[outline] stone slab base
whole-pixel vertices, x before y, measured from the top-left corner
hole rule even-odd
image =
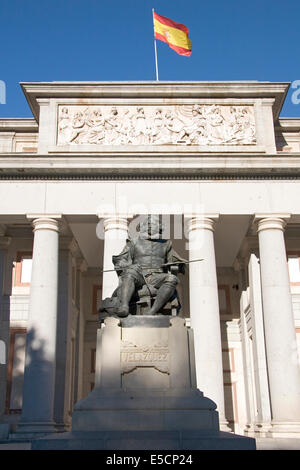
[[[10,433],[9,436],[10,439],[29,441],[33,439],[46,436],[60,432],[60,427],[56,428],[55,424],[53,422],[49,423],[25,423],[19,422],[16,432]]]
[[[256,440],[256,444],[257,450],[300,450],[300,438],[296,439],[297,438],[272,438],[268,437],[270,438],[257,438]]]
[[[272,421],[271,426],[266,436],[266,437],[270,437],[276,439],[286,438],[289,439],[289,438],[294,439],[300,439],[300,422],[278,422]]]
[[[0,426],[0,439],[2,440],[7,439],[10,431],[10,424],[8,423],[1,423]]]
[[[218,414],[215,409],[215,403],[203,396],[203,393],[196,389],[136,390],[106,390],[99,388],[90,393],[87,397],[76,404],[72,417],[72,432],[107,432],[150,431],[154,430],[163,432],[180,430],[183,432],[196,431],[208,434],[219,432]]]
[[[19,441],[23,441],[28,442],[34,439],[42,437],[48,436],[52,433],[40,432],[17,432],[15,433],[10,433],[9,435],[9,439],[12,440]],[[54,431],[53,434],[56,434]]]
[[[36,440],[32,442],[32,450],[139,450],[243,450],[256,450],[255,440],[247,437],[235,435],[230,433],[219,432],[209,435],[197,432],[182,432],[174,431],[170,432],[152,431],[132,432],[105,432],[101,433],[85,432],[74,432],[58,434]]]
[[[0,441],[0,451],[5,450],[13,451],[16,450],[31,450],[31,442],[5,442],[1,443]]]

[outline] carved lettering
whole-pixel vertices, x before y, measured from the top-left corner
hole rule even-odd
[[[121,368],[122,372],[128,372],[138,367],[143,367],[147,366],[150,367],[154,367],[158,370],[162,372],[169,372],[169,350],[167,344],[165,343],[149,345],[137,345],[133,343],[123,340],[121,344]]]

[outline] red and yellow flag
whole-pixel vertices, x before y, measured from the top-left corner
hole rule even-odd
[[[185,56],[190,56],[192,51],[192,43],[188,36],[189,32],[188,28],[184,25],[173,21],[163,16],[157,14],[153,11],[154,19],[154,27],[155,39],[157,39],[167,43],[169,47],[176,51],[179,54]]]

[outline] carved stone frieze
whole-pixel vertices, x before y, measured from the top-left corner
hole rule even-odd
[[[81,144],[114,145],[118,146],[131,145],[195,145],[202,146],[231,145],[256,145],[255,124],[253,105],[188,105],[163,105],[159,106],[149,105],[142,106],[126,105],[113,106],[105,105],[91,105],[87,106],[79,105],[58,106],[58,122],[57,145]]]
[[[121,372],[129,372],[138,367],[153,367],[162,372],[169,373],[169,350],[166,342],[151,344],[135,344],[132,342],[125,340],[121,340]]]

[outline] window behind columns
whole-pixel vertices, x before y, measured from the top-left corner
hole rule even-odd
[[[287,254],[288,267],[290,279],[290,282],[291,286],[300,286],[300,252],[296,251],[292,251],[292,252],[288,251]]]
[[[10,338],[7,362],[7,378],[6,401],[6,413],[11,414],[17,414],[21,413],[22,405],[23,386],[25,359],[26,335],[26,325],[28,317],[28,310],[30,289],[32,262],[32,251],[16,251],[14,259],[15,259],[13,277],[12,291],[9,298],[10,322]]]
[[[297,340],[297,345],[295,345],[295,354],[298,349],[298,356],[300,359],[300,250],[298,251],[287,251],[287,258],[289,275],[290,279],[290,283],[292,298],[295,323],[296,336]]]
[[[14,281],[14,286],[29,286],[30,284],[31,277],[32,261],[32,253],[30,252],[17,252],[16,261]]]
[[[23,386],[24,374],[25,358],[26,336],[26,328],[11,328],[10,335],[10,341],[8,361],[7,383],[6,400],[6,414],[17,414],[21,413],[22,405]]]

